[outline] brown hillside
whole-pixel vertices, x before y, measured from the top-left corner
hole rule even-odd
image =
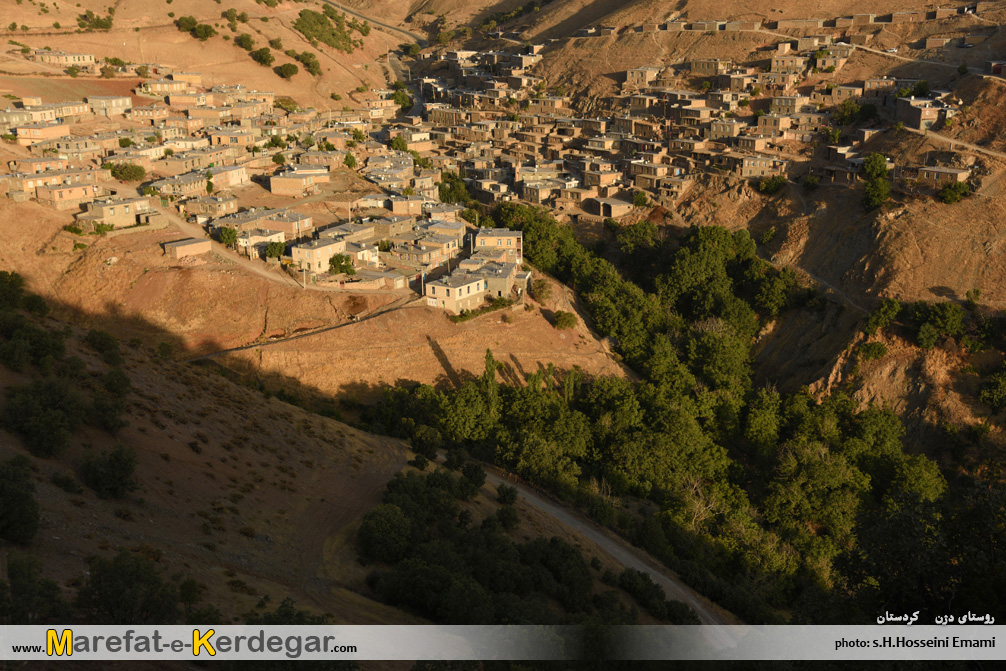
[[[84,572],[88,554],[108,554],[120,546],[158,555],[162,574],[190,574],[209,588],[205,600],[231,616],[250,610],[264,594],[276,600],[290,594],[305,607],[333,613],[336,622],[410,622],[416,620],[359,595],[365,572],[349,563],[336,571],[329,563],[331,553],[349,541],[353,522],[377,502],[385,481],[404,466],[406,452],[400,443],[359,432],[337,422],[308,413],[232,383],[208,369],[156,360],[138,348],[126,348],[124,368],[135,389],[128,399],[130,426],[114,437],[91,427],[77,433],[69,449],[55,459],[35,460],[37,496],[43,509],[43,526],[30,549],[61,585]],[[49,482],[51,474],[71,470],[87,455],[109,449],[117,443],[135,448],[139,458],[136,475],[140,488],[128,501],[102,501],[90,493],[68,494]],[[72,346],[69,352],[83,357],[90,371],[101,372],[107,368],[93,351]],[[0,459],[22,450],[17,439],[5,432],[0,433]],[[29,378],[8,373],[0,384],[0,391]],[[233,591],[240,580],[250,588]]]
[[[483,373],[485,349],[491,349],[496,359],[504,365],[504,378],[517,383],[551,363],[559,370],[580,369],[588,375],[628,375],[629,371],[614,361],[607,347],[581,322],[575,331],[557,331],[543,315],[557,309],[570,310],[568,300],[558,297],[559,305],[528,312],[521,308],[484,315],[460,324],[452,323],[444,313],[419,302],[359,323],[287,343],[278,343],[229,354],[223,364],[267,378],[291,377],[312,388],[331,394],[345,394],[359,400],[372,400],[379,386],[404,381],[454,386]],[[505,314],[510,323],[502,321]]]
[[[191,0],[178,0],[169,5],[161,2],[141,2],[119,3],[111,31],[76,33],[76,16],[89,8],[99,15],[105,15],[107,4],[92,0],[74,8],[63,2],[61,11],[39,16],[33,5],[17,5],[11,0],[2,0],[4,21],[16,21],[32,28],[28,33],[17,32],[9,37],[35,48],[50,47],[96,54],[99,58],[114,57],[137,63],[165,63],[177,69],[201,72],[207,85],[241,83],[247,87],[273,91],[279,95],[293,97],[300,105],[333,106],[329,94],[335,92],[345,96],[358,86],[379,87],[386,83],[384,67],[374,61],[401,42],[401,37],[383,32],[376,26],[364,40],[364,47],[348,55],[324,45],[314,47],[291,27],[305,4],[284,2],[274,9],[246,0],[218,4]],[[316,52],[324,72],[322,77],[312,77],[304,71],[288,81],[251,60],[246,51],[223,39],[224,35],[234,37],[246,32],[255,39],[257,47],[267,46],[269,39],[280,38],[283,42],[283,50],[273,50],[277,66],[291,60],[281,51],[291,49]],[[188,14],[213,25],[219,34],[204,43],[176,29],[172,21]],[[10,52],[0,63],[0,68],[9,72],[47,72],[57,74],[57,69],[25,64],[17,55],[17,48],[5,46]],[[237,32],[232,33],[221,14],[230,8],[249,14],[249,23],[239,23]],[[43,84],[32,91],[49,99],[57,99]],[[60,21],[62,31],[52,28],[53,21]]]

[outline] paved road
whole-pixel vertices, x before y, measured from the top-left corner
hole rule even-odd
[[[488,482],[495,485],[506,484],[517,488],[520,495],[527,504],[543,512],[593,542],[624,567],[631,568],[648,574],[654,582],[663,588],[667,598],[687,604],[696,614],[703,624],[720,625],[741,623],[736,617],[712,603],[676,578],[670,577],[662,570],[657,568],[657,562],[644,552],[605,530],[581,514],[546,498],[528,487],[508,480],[500,475],[496,468],[486,466]]]

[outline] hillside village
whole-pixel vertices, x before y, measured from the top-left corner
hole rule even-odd
[[[0,51],[0,338],[0,594],[0,623],[109,622],[136,573],[163,584],[164,613],[149,612],[150,623],[515,624],[874,624],[878,612],[994,611],[1006,586],[1006,200],[1006,4],[975,0],[806,3],[783,0],[763,8],[719,0],[526,0],[510,1],[244,0],[75,5],[11,0]],[[50,604],[35,614],[19,604],[25,581]],[[116,576],[102,601],[92,603],[103,574]],[[406,661],[379,661],[365,669],[408,669]]]
[[[648,205],[674,209],[703,174],[733,175],[770,194],[787,182],[856,182],[874,137],[904,129],[926,133],[951,127],[962,106],[953,90],[931,87],[925,79],[889,75],[845,81],[842,70],[854,51],[869,42],[868,28],[878,23],[911,23],[988,11],[989,2],[948,9],[775,23],[677,20],[623,28],[601,27],[580,30],[578,38],[631,31],[795,31],[793,38],[778,38],[764,69],[741,65],[726,58],[701,58],[629,69],[607,115],[579,115],[570,97],[534,74],[550,44],[513,43],[513,35],[498,30],[487,35],[506,45],[486,52],[445,48],[418,54],[414,80],[372,92],[358,109],[308,109],[239,81],[205,86],[201,73],[177,71],[165,63],[113,63],[100,55],[21,47],[24,59],[93,74],[112,66],[115,76],[140,78],[132,94],[57,101],[35,96],[12,100],[0,114],[4,140],[26,151],[8,164],[0,188],[13,201],[33,200],[74,217],[65,229],[80,234],[149,229],[182,219],[194,236],[164,243],[164,253],[178,260],[210,252],[212,237],[237,253],[278,267],[301,283],[336,290],[411,290],[451,313],[475,310],[487,299],[521,300],[531,277],[522,261],[520,232],[478,229],[478,213],[457,204],[471,198],[487,206],[514,201],[546,207],[571,224],[619,221]],[[935,193],[951,184],[978,186],[981,161],[972,151],[949,151],[916,165],[884,160],[894,182]],[[1004,63],[991,60],[983,69],[996,76]],[[305,202],[324,203],[326,212],[304,209]]]

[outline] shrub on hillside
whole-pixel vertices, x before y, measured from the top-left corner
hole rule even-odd
[[[81,466],[81,477],[85,485],[91,488],[101,498],[123,498],[131,491],[138,487],[133,477],[137,461],[135,450],[120,445],[110,452],[104,452],[99,456],[92,456],[85,460]]]
[[[559,330],[567,330],[575,328],[578,322],[576,315],[571,312],[561,311],[557,311],[554,316],[553,326]]]
[[[19,455],[0,463],[0,539],[14,544],[27,545],[32,541],[38,530],[40,516],[38,504],[35,498],[35,487],[31,480],[31,464],[27,457]]]
[[[122,363],[122,357],[118,340],[113,336],[107,332],[101,330],[93,329],[85,336],[84,342],[102,355],[103,360],[110,365],[118,365]]]
[[[64,378],[44,378],[23,386],[11,387],[8,392],[8,401],[4,411],[4,423],[6,428],[12,429],[22,436],[28,449],[33,455],[44,458],[53,456],[66,447],[72,434],[83,423],[87,405],[81,393]]]
[[[786,178],[781,175],[776,175],[768,178],[762,178],[757,185],[758,192],[768,195],[772,195],[780,192],[786,186]]]
[[[970,186],[965,182],[952,182],[945,185],[937,194],[937,198],[942,202],[948,204],[952,204],[960,201],[971,193]]]
[[[177,607],[179,596],[176,589],[162,580],[156,567],[150,559],[122,550],[113,558],[94,557],[89,563],[89,573],[78,591],[76,601],[77,608],[88,617],[89,622],[108,623],[120,625],[169,624],[176,622],[179,614]]]

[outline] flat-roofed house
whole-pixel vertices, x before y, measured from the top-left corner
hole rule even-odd
[[[70,136],[69,125],[65,123],[30,123],[17,126],[15,129],[17,143],[22,146],[26,146],[59,138]]]
[[[503,228],[486,228],[477,230],[475,235],[474,248],[478,250],[490,248],[500,248],[507,250],[507,260],[514,263],[521,264],[523,260],[522,251],[522,232]]]
[[[131,96],[88,96],[84,99],[91,107],[94,114],[108,117],[120,115],[124,115],[131,110],[133,105]]]
[[[210,239],[190,238],[164,243],[163,247],[166,254],[171,256],[176,259],[180,259],[185,257],[198,255],[210,252],[212,248]]]
[[[339,254],[346,253],[346,240],[339,238],[322,238],[291,246],[291,254],[293,261],[299,268],[318,273],[328,273],[330,266],[330,259]]]
[[[306,192],[313,191],[317,185],[330,182],[330,174],[328,168],[323,166],[297,165],[288,170],[270,175],[269,186],[270,192],[276,195],[289,196],[301,196]]]
[[[425,294],[428,306],[437,307],[459,315],[462,311],[476,309],[484,302],[489,283],[482,277],[471,273],[457,273],[434,280],[425,283]]]

